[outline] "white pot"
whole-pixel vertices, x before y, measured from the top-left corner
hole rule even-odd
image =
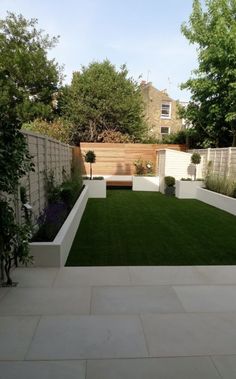
[[[175,183],[176,191],[176,197],[182,199],[196,199],[197,193],[197,188],[201,188],[204,184],[203,185],[203,181],[190,181],[176,180],[176,185]]]

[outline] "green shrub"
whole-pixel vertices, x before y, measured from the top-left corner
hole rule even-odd
[[[144,161],[140,158],[134,162],[135,169],[136,171],[136,175],[144,175],[146,171],[145,165]]]
[[[60,185],[56,184],[55,177],[53,170],[48,171],[50,172],[45,172],[45,188],[46,192],[47,200],[49,204],[53,204],[59,201],[60,199]]]
[[[134,162],[135,170],[136,170],[135,174],[143,176],[141,175],[152,176],[153,174],[153,166],[154,166],[152,161],[144,161],[140,158]]]
[[[233,197],[236,198],[236,185],[233,191]]]
[[[171,176],[167,176],[163,179],[165,180],[165,185],[168,187],[173,187],[175,184],[175,178]]]
[[[191,163],[196,164],[194,165],[200,164],[201,160],[201,156],[200,154],[195,152],[195,153],[192,154],[191,159]]]
[[[72,178],[62,183],[60,187],[60,200],[64,202],[68,209],[69,210],[71,210],[79,195],[81,191],[82,186],[82,182],[81,182],[75,178],[72,177]]]
[[[181,181],[192,181],[192,179],[190,178],[181,178]]]

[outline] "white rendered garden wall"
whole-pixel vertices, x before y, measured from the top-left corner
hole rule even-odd
[[[55,238],[53,242],[38,242],[30,243],[30,252],[34,259],[34,265],[41,267],[60,267],[64,266],[68,256],[76,233],[78,228],[86,206],[88,200],[89,194],[88,187],[85,187],[66,220]]]
[[[198,188],[197,190],[197,194],[196,198],[201,201],[215,207],[225,211],[234,215],[236,215],[236,199],[211,191],[208,190],[203,188]]]
[[[159,171],[160,183],[160,192],[164,193],[164,176],[173,176],[177,180],[184,178],[189,178],[194,179],[194,173],[195,167],[191,163],[191,153],[182,152],[169,149],[158,150]],[[199,164],[197,168],[197,177],[202,177],[202,164]]]

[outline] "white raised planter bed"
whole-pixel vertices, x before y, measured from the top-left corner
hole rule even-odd
[[[217,193],[203,188],[198,188],[197,191],[197,199],[203,202],[218,208],[234,215],[236,215],[236,199]]]
[[[87,203],[89,190],[86,185],[81,194],[58,233],[54,240],[51,242],[34,242],[29,244],[30,248],[30,252],[34,259],[34,265],[42,267],[61,267],[65,265],[68,256],[76,233],[78,228],[84,211]]]
[[[132,190],[135,191],[159,191],[159,177],[155,176],[156,177],[146,176],[133,176],[132,179]]]
[[[89,198],[106,198],[106,183],[105,179],[99,180],[88,180],[87,179],[83,180],[83,182],[84,185],[88,186],[89,196]]]
[[[176,180],[175,189],[176,187],[176,197],[180,199],[196,199],[197,193],[197,188],[200,188],[204,185],[202,181],[190,181]]]

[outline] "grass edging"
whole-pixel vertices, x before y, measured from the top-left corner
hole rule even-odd
[[[88,200],[89,194],[88,188],[86,185],[68,216],[58,233],[52,242],[33,242],[29,244],[31,254],[34,258],[34,266],[47,267],[63,267],[66,261],[72,244],[79,225],[85,209]]]

